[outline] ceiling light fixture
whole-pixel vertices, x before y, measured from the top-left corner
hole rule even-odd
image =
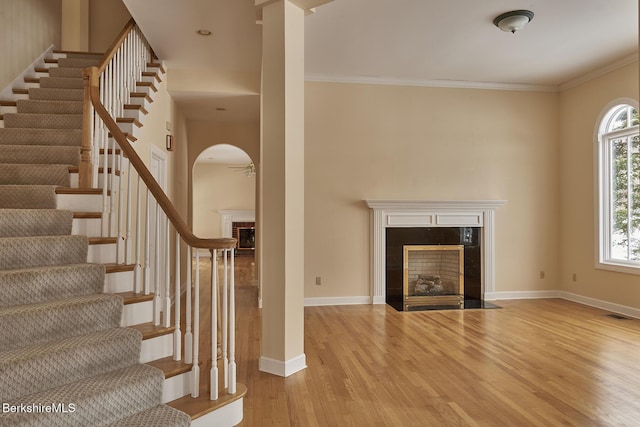
[[[203,36],[209,36],[213,33],[209,30],[203,29],[200,29],[196,30],[196,33]]]
[[[533,19],[534,15],[533,11],[525,10],[517,10],[504,13],[495,18],[493,22],[495,26],[501,29],[502,31],[514,33],[517,31],[521,30]]]

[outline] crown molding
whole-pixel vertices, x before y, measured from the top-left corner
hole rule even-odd
[[[439,79],[425,80],[398,79],[379,77],[356,76],[316,75],[305,75],[305,81],[314,82],[365,84],[401,86],[427,87],[446,88],[473,89],[517,91],[544,92],[562,92],[590,81],[611,72],[638,61],[639,57],[638,52],[635,52],[603,67],[591,71],[577,78],[568,81],[559,85],[545,85],[510,83],[499,83],[453,80]]]
[[[315,82],[364,84],[423,87],[448,88],[473,89],[516,91],[547,92],[558,92],[558,86],[554,85],[543,85],[508,83],[498,83],[469,81],[447,80],[412,80],[359,76],[310,75],[305,75],[305,81]]]
[[[637,52],[622,58],[603,67],[594,70],[577,78],[571,80],[561,84],[558,87],[560,92],[562,92],[585,83],[611,72],[638,61],[639,57]]]

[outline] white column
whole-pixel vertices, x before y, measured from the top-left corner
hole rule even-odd
[[[282,376],[287,376],[307,367],[304,352],[304,74],[304,11],[287,0],[276,0],[263,7],[263,72],[261,160],[260,176],[264,202],[260,211],[262,231],[262,267],[260,272],[262,288],[262,333],[260,370]]]

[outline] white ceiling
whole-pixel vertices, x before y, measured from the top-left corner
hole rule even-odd
[[[612,63],[624,64],[638,59],[638,0],[333,0],[305,18],[305,64],[307,80],[340,81],[447,86],[508,88],[538,90],[556,90],[571,81]],[[255,23],[254,0],[123,0],[160,57],[172,68],[206,70],[202,73],[260,73],[261,55],[261,26]],[[228,121],[257,120],[259,113],[258,95],[239,97],[235,94],[189,90],[172,93],[188,118]],[[515,9],[530,9],[536,15],[525,29],[515,34],[500,31],[491,23],[497,15]],[[213,36],[205,37],[196,34],[196,29],[210,29]],[[215,109],[221,105],[228,110],[223,112]]]

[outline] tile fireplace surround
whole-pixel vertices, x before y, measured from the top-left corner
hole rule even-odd
[[[483,300],[494,300],[495,265],[494,232],[495,227],[494,222],[495,210],[507,202],[502,200],[476,201],[406,201],[384,200],[365,200],[371,211],[371,250],[372,304],[386,304],[385,264],[386,228],[423,227],[427,228],[440,227],[477,227],[481,229],[482,237],[481,241],[482,261],[482,290]]]

